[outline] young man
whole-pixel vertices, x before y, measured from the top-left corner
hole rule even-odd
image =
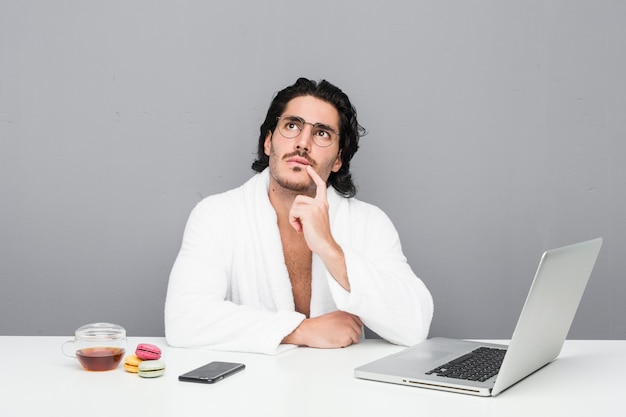
[[[166,339],[171,346],[196,347],[274,354],[296,346],[336,348],[358,343],[365,325],[389,342],[410,346],[426,338],[432,317],[433,307],[431,295],[406,262],[397,232],[388,217],[378,208],[353,198],[357,193],[348,168],[364,129],[357,122],[355,109],[342,91],[326,81],[316,82],[301,78],[296,83],[279,92],[272,102],[260,131],[257,159],[252,166],[258,173],[240,187],[205,199],[193,210],[185,230],[182,246],[171,273],[165,307]]]

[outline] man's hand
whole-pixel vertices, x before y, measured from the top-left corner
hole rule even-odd
[[[343,251],[332,235],[330,227],[329,210],[327,198],[327,187],[324,181],[309,164],[307,172],[317,185],[315,198],[303,195],[296,196],[289,213],[289,222],[296,231],[304,234],[305,241],[312,252],[319,256],[328,270],[338,283],[347,291],[351,290],[350,283],[348,278],[344,255]]]
[[[330,229],[330,224],[328,212],[327,190],[327,186],[324,181],[309,164],[306,168],[307,172],[316,184],[316,194],[314,198],[304,195],[300,195],[295,198],[289,213],[289,222],[296,231],[303,233],[308,246],[314,253],[319,254],[327,248],[330,244],[334,242]]]
[[[306,319],[289,335],[284,338],[282,343],[317,348],[342,348],[359,342],[363,324],[359,317],[343,311],[336,311],[314,318]]]

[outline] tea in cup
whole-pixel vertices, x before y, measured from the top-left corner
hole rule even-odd
[[[124,355],[126,347],[126,332],[124,328],[116,324],[104,323],[91,323],[83,326],[76,330],[74,340],[66,341],[62,346],[62,350],[65,356],[77,359],[84,369],[91,371],[107,371],[117,368],[121,361]],[[69,345],[73,345],[73,350],[68,353]]]

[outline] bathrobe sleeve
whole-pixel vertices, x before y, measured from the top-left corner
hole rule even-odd
[[[359,316],[369,328],[383,338],[393,343],[408,346],[421,342],[427,337],[433,314],[433,301],[430,293],[422,281],[415,275],[403,253],[398,233],[388,216],[380,208],[352,199],[349,205],[338,210],[335,220],[338,224],[347,222],[351,224],[350,233],[342,232],[346,227],[335,227],[335,238],[342,247],[344,253],[351,290],[347,293],[328,273],[327,277],[337,308]]]

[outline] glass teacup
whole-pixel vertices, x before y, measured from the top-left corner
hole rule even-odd
[[[124,328],[118,325],[109,323],[91,323],[83,326],[76,330],[74,340],[66,341],[62,346],[62,350],[64,355],[70,358],[76,358],[84,369],[91,371],[107,371],[117,368],[121,361],[124,355],[126,347],[126,332]],[[73,345],[73,350],[68,354],[69,345]]]

